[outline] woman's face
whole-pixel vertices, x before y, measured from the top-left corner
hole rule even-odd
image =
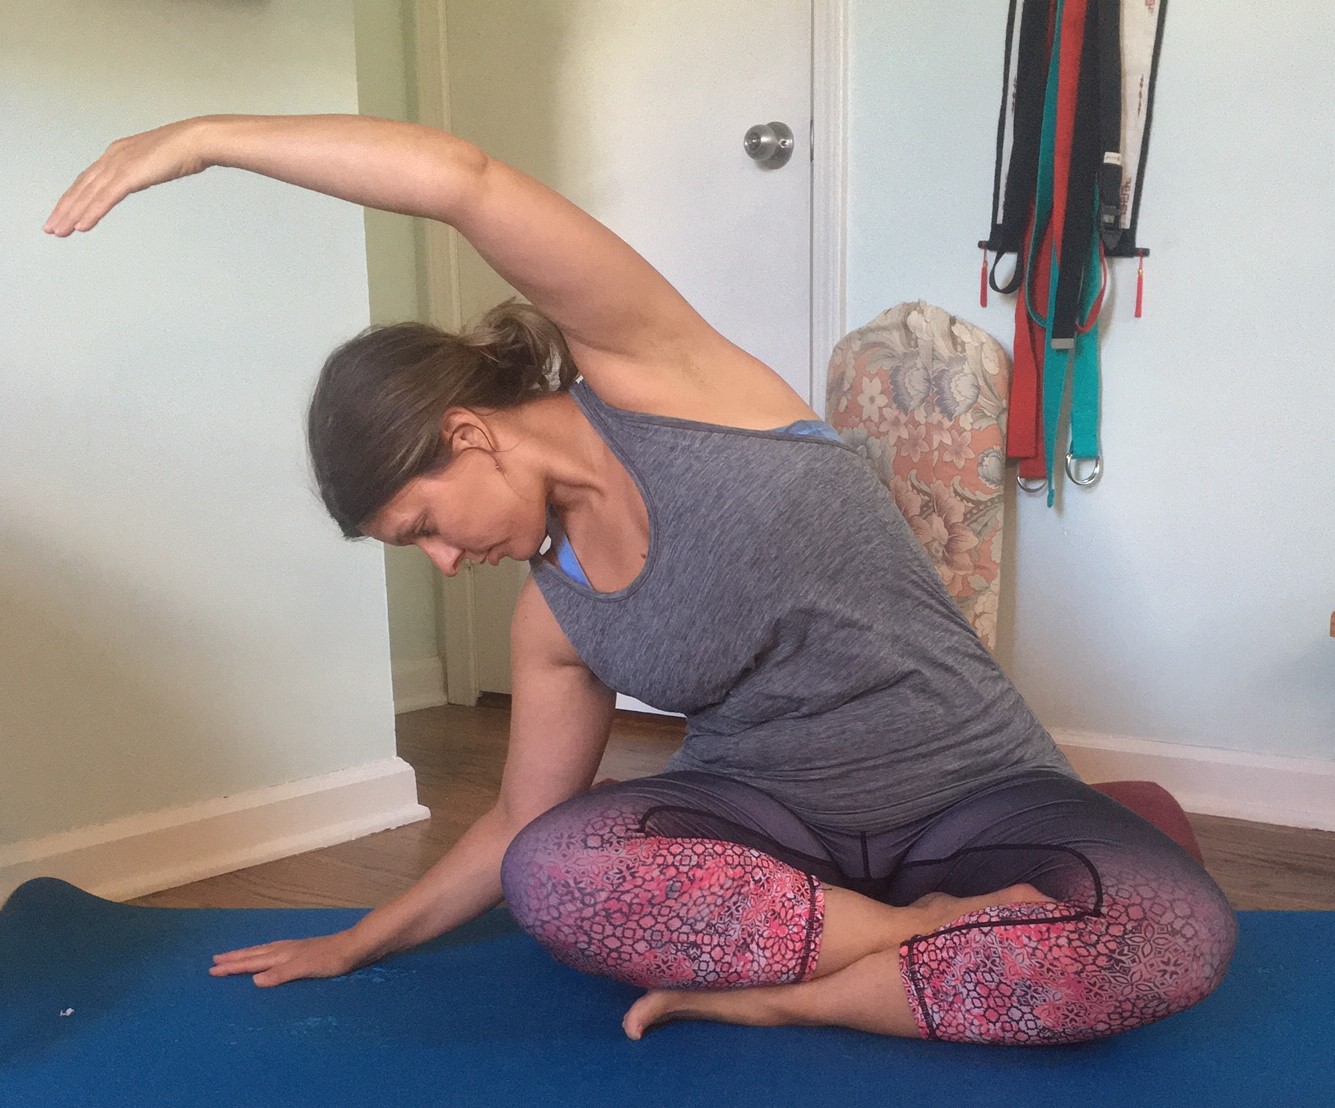
[[[452,436],[453,453],[449,462],[437,471],[410,480],[369,522],[364,532],[393,546],[417,545],[445,576],[453,576],[464,562],[497,564],[503,557],[524,561],[536,554],[547,535],[546,500],[539,481],[507,464],[507,457],[492,450],[490,443],[470,430]]]

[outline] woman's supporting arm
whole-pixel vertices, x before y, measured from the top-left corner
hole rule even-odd
[[[408,890],[368,914],[348,931],[306,940],[286,940],[216,955],[212,975],[251,974],[258,986],[273,986],[298,978],[335,976],[427,941],[458,926],[501,901],[500,871],[502,858],[513,837],[536,816],[590,786],[607,741],[615,698],[580,662],[530,578],[521,594],[512,630],[513,696],[510,743],[498,802],[474,824],[449,851]]]
[[[581,663],[530,577],[520,593],[512,624],[511,643],[513,689],[509,744],[498,803],[474,824],[450,852],[409,891],[370,914],[356,928],[367,961],[425,942],[475,917],[501,900],[500,863],[510,842],[529,822],[559,803],[589,788],[607,742],[616,697]]]

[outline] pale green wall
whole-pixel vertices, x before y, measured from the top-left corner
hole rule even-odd
[[[409,121],[415,118],[412,30],[412,0],[353,0],[355,25],[358,104],[362,114]],[[371,316],[376,323],[423,318],[417,270],[417,223],[408,217],[368,209],[364,210]]]
[[[297,779],[392,756],[394,749],[382,556],[376,545],[344,542],[311,491],[302,432],[308,392],[329,348],[367,324],[366,257],[361,213],[355,207],[240,172],[220,169],[130,198],[92,234],[61,241],[41,234],[46,213],[72,178],[114,138],[196,113],[356,111],[357,97],[352,5],[318,0],[266,3],[213,0],[11,0],[0,5],[0,193],[0,536],[0,844]]]
[[[412,3],[408,0],[354,0],[359,106],[363,114],[406,120],[416,119]],[[415,219],[367,209],[365,219],[371,319],[377,323],[426,318],[423,282],[420,278],[421,235]],[[438,576],[428,560],[415,549],[384,548],[391,654],[396,667],[436,658],[439,654],[437,623],[439,605]]]
[[[1335,162],[1326,107],[1335,97],[1329,44],[1335,37],[1335,7],[1314,0],[1285,5],[1283,20],[1268,6],[1187,4],[1170,4],[1144,191],[1141,239],[1150,249],[1145,317],[1132,319],[1135,265],[1116,262],[1103,351],[1104,479],[1089,492],[1068,488],[1057,512],[1023,495],[1013,515],[1013,617],[1005,664],[1050,727],[1283,755],[1335,758],[1335,643],[1327,634],[1335,587],[1330,506],[1335,502],[1330,420],[1335,404],[1328,322],[1334,277],[1335,209],[1329,201]],[[1013,300],[1001,297],[979,309],[977,242],[988,230],[1006,5],[960,0],[917,3],[852,0],[850,26],[849,321],[854,326],[900,300],[926,298],[1012,342]]]

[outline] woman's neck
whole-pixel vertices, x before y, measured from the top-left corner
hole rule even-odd
[[[548,503],[561,518],[597,508],[623,492],[629,476],[568,391],[534,400],[517,408],[497,414],[502,448],[524,468],[537,476]]]
[[[514,449],[526,451],[525,462],[542,473],[548,506],[554,512],[595,588],[610,591],[624,586],[637,575],[647,554],[649,535],[648,511],[634,478],[596,430],[576,401],[567,392],[533,401],[513,411]]]

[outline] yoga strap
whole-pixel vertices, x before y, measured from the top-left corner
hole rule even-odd
[[[1056,127],[1058,88],[1059,49],[1061,38],[1060,14],[1065,0],[1056,0],[1058,18],[1054,23],[1054,34],[1043,107],[1039,156],[1037,169],[1033,218],[1024,266],[1023,293],[1029,316],[1039,327],[1046,329],[1050,318],[1050,287],[1056,275],[1051,272],[1052,237],[1053,228]],[[1046,291],[1042,298],[1042,311],[1036,305],[1034,274],[1042,272]]]
[[[1052,255],[1051,220],[1053,209],[1055,142],[1063,0],[1057,0],[1052,23],[1054,35],[1048,64],[1041,124],[1033,217],[1023,269],[1023,282],[1017,305],[1016,352],[1012,403],[1018,395],[1021,399],[1019,418],[1012,417],[1012,424],[1016,429],[1011,456],[1020,460],[1019,475],[1022,480],[1040,478],[1051,484],[1051,448],[1046,430],[1049,391],[1055,383],[1051,377],[1060,365],[1064,384],[1066,353],[1053,357],[1047,332],[1055,273]],[[1041,300],[1042,314],[1035,306]],[[1032,412],[1026,409],[1029,402],[1033,403]]]
[[[1100,154],[1098,64],[1095,3],[1087,0],[1080,27],[1062,44],[1064,76],[1074,69],[1074,76],[1068,76],[1059,102],[1058,126],[1070,131],[1064,168],[1059,161],[1058,176],[1066,181],[1059,265],[1061,278],[1054,303],[1051,328],[1054,338],[1073,345],[1079,312],[1086,295],[1085,285],[1090,252],[1099,248],[1093,233],[1096,225],[1096,196]]]
[[[1007,455],[1018,461],[1021,479],[1046,481],[1049,506],[1055,502],[1054,475],[1063,452],[1057,442],[1068,386],[1071,399],[1067,475],[1078,484],[1092,484],[1101,470],[1099,317],[1108,280],[1106,257],[1138,255],[1136,316],[1142,312],[1144,251],[1134,240],[1166,0],[1010,0],[1006,29],[1005,80],[998,124],[991,235],[985,242],[979,301],[986,307],[988,289],[1018,292]],[[997,276],[1003,254],[1017,250],[1016,270],[1004,283]],[[1094,463],[1084,475],[1078,473],[1078,461]],[[989,270],[987,250],[997,252]]]
[[[1046,337],[1029,317],[1024,296],[1019,296],[1015,303],[1015,336],[1009,418],[1007,426],[1007,455],[1020,461],[1020,477],[1027,479],[1046,477],[1042,448],[1042,422],[1039,404],[1039,385]]]
[[[1103,296],[1103,264],[1097,230],[1091,230],[1094,241],[1090,250],[1085,285],[1087,302],[1083,304],[1085,321],[1077,330],[1074,340],[1074,349],[1070,353],[1072,398],[1070,416],[1070,443],[1067,473],[1070,478],[1081,484],[1091,484],[1101,470],[1101,451],[1099,439],[1099,395],[1100,381],[1098,312]],[[1056,415],[1051,425],[1051,438],[1047,440],[1048,476],[1048,505],[1053,504],[1055,493],[1052,477],[1052,459],[1055,453]],[[1089,479],[1078,478],[1071,467],[1075,459],[1093,460],[1096,469]]]
[[[997,160],[994,177],[992,230],[984,245],[997,254],[986,280],[992,289],[1005,294],[1018,292],[1024,275],[1019,260],[1033,208],[1047,70],[1042,63],[1048,48],[1052,0],[1011,0],[1008,14],[1002,102],[999,114],[997,141]],[[1005,283],[1000,282],[996,272],[1004,254],[1015,253],[1017,265]],[[980,299],[985,302],[986,292],[980,289]]]
[[[1038,147],[1034,172],[1033,209],[1027,233],[1027,249],[1015,268],[1018,290],[1010,410],[1007,435],[1007,457],[1018,460],[1020,479],[1046,478],[1041,383],[1047,344],[1045,333],[1046,319],[1033,305],[1038,298],[1046,308],[1048,300],[1053,133],[1047,122],[1055,113],[1057,55],[1054,50],[1046,66],[1040,65],[1048,46],[1046,38],[1048,3],[1043,1],[1045,35],[1038,52],[1025,54],[1019,61],[1018,90],[1040,86],[1043,91],[1037,126]],[[1058,35],[1060,0],[1050,25]],[[1017,132],[1020,128],[1020,92],[1017,91]],[[1036,81],[1026,77],[1030,74],[1040,74]]]
[[[1095,0],[1095,15],[1097,26],[1097,52],[1099,133],[1100,157],[1098,175],[1098,188],[1101,201],[1098,211],[1098,221],[1102,244],[1107,250],[1115,249],[1121,237],[1120,204],[1122,181],[1122,62],[1120,0]]]
[[[1092,177],[1090,130],[1097,91],[1091,80],[1094,69],[1093,38],[1086,33],[1093,25],[1089,0],[1057,0],[1057,18],[1045,105],[1035,205],[1035,225],[1031,238],[1025,284],[1027,313],[1045,332],[1041,366],[1042,460],[1050,507],[1055,501],[1056,440],[1068,377],[1072,377],[1071,456],[1098,460],[1099,382],[1097,310],[1103,298],[1103,260],[1097,236],[1097,189],[1086,177]],[[1070,184],[1077,143],[1082,147],[1077,184]],[[1034,462],[1021,466],[1021,477],[1038,476]],[[1045,293],[1043,315],[1035,311],[1035,299],[1041,288]],[[1077,327],[1077,307],[1082,318]]]

